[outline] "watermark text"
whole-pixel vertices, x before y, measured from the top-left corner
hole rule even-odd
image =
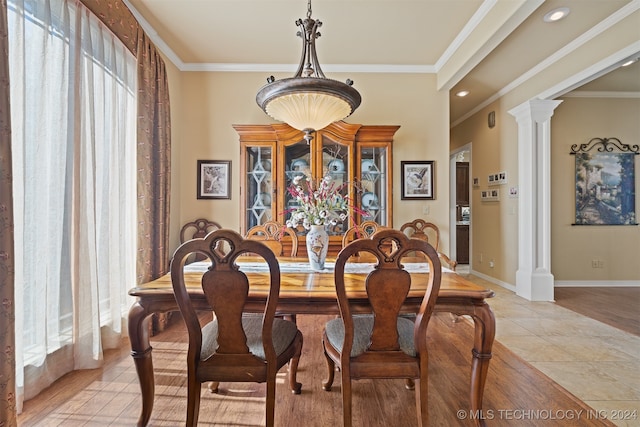
[[[543,421],[547,420],[551,421],[562,420],[607,420],[616,421],[637,420],[639,415],[637,410],[617,410],[613,409],[605,410],[567,409],[569,410],[557,409],[501,409],[467,410],[461,409],[456,412],[457,419],[484,420],[491,420],[495,419],[520,421],[519,420]]]

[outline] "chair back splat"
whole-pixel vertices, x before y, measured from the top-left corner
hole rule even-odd
[[[440,258],[451,270],[455,271],[458,263],[442,252],[439,251],[440,239],[440,231],[437,225],[419,218],[407,223],[403,224],[400,229],[402,231],[409,237],[427,241],[433,246],[438,253]]]
[[[287,256],[296,257],[298,250],[298,241],[296,233],[293,229],[286,226],[275,221],[268,221],[263,224],[255,226],[248,230],[246,237],[248,239],[261,241],[266,245],[272,249],[276,256]],[[289,253],[285,254],[285,241],[291,245],[291,249]]]
[[[341,317],[328,321],[323,332],[323,344],[328,370],[328,380],[323,383],[323,388],[328,391],[332,388],[336,364],[341,372],[343,408],[343,422],[345,427],[351,426],[351,380],[366,378],[376,379],[385,378],[397,378],[415,381],[415,388],[418,426],[428,425],[427,384],[428,365],[427,360],[427,326],[437,299],[442,274],[440,260],[434,247],[424,240],[410,239],[400,230],[384,229],[375,233],[368,239],[358,239],[347,245],[338,255],[335,266],[335,285]],[[372,314],[353,313],[345,284],[345,265],[351,258],[358,257],[363,251],[374,257],[376,265],[365,279],[365,288]],[[424,254],[429,267],[427,288],[414,321],[402,312],[403,304],[410,291],[412,278],[401,263],[402,258],[415,252]]]
[[[301,384],[296,382],[296,371],[302,347],[302,335],[293,322],[275,317],[280,287],[280,271],[278,262],[272,250],[259,241],[247,240],[233,230],[215,230],[203,238],[192,239],[182,244],[175,252],[171,262],[171,279],[176,300],[188,330],[187,377],[188,394],[186,426],[197,426],[200,401],[201,383],[211,381],[215,383],[212,390],[217,391],[218,382],[266,382],[266,426],[274,426],[276,378],[277,371],[289,362],[289,387],[294,394],[300,394]],[[270,277],[268,298],[260,313],[247,314],[247,302],[251,283],[235,262],[237,257],[246,253],[251,253],[264,259],[269,267]],[[194,253],[202,254],[211,262],[211,266],[201,279],[202,290],[209,305],[214,310],[214,319],[202,327],[195,308],[189,296],[191,289],[187,290],[184,278],[184,268],[187,258]]]
[[[378,231],[382,229],[386,228],[374,221],[365,221],[360,224],[352,226],[347,230],[343,236],[342,243],[342,248],[343,248],[355,240],[364,238],[368,238]]]
[[[180,234],[180,243],[183,243],[189,240],[196,238],[204,238],[207,234],[211,232],[223,228],[219,223],[204,218],[200,218],[195,220],[191,222],[186,223],[182,228]]]
[[[209,233],[216,230],[222,229],[222,226],[218,223],[202,217],[191,222],[184,224],[180,232],[180,243],[183,243],[189,240],[197,238],[204,238]],[[205,259],[205,256],[201,254],[195,254],[189,258],[188,263],[197,261],[201,261]]]

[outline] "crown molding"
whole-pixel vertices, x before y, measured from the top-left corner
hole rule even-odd
[[[162,53],[181,71],[190,72],[285,72],[295,73],[299,64],[258,64],[236,63],[185,63],[168,45],[152,26],[128,0],[122,0],[138,21],[143,29]],[[432,74],[437,73],[437,67],[433,65],[401,65],[379,64],[323,64],[323,70],[329,72],[344,72],[405,74],[409,73],[422,74]]]
[[[179,70],[187,72],[265,72],[270,73],[285,72],[294,74],[299,64],[257,64],[235,63],[183,63]],[[436,74],[435,66],[427,65],[400,65],[378,64],[322,64],[323,71],[335,73],[380,73],[403,74],[411,73],[420,74]]]
[[[177,54],[171,49],[157,32],[135,7],[131,4],[129,0],[122,0],[131,12],[152,41],[156,46],[181,72],[185,64]]]
[[[640,98],[640,92],[622,91],[572,91],[562,96],[568,98]]]
[[[634,0],[615,12],[559,50],[542,61],[501,89],[454,122],[449,126],[452,128],[463,122],[484,108],[532,78],[597,36],[640,9],[640,0]],[[610,56],[577,74],[567,79],[538,95],[537,99],[554,99],[610,71],[620,65],[629,57],[640,52],[640,42],[635,42]]]
[[[438,71],[450,60],[455,53],[472,34],[473,32],[482,21],[486,17],[497,2],[497,0],[485,0],[471,18],[436,62],[435,67]]]

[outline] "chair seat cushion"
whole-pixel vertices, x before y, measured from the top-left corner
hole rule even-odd
[[[252,354],[262,359],[266,358],[262,341],[262,316],[256,315],[249,315],[243,316],[242,323],[245,334],[247,337],[247,346]],[[293,341],[298,330],[295,323],[279,318],[274,318],[272,335],[275,351],[277,355],[282,354],[289,346]],[[218,346],[217,342],[218,330],[218,321],[215,319],[202,328],[203,338],[200,358],[204,360],[214,354]]]
[[[353,316],[354,328],[354,341],[350,356],[355,357],[365,352],[370,342],[370,337],[373,329],[374,319],[372,315],[367,315],[363,316]],[[413,336],[415,323],[404,317],[398,317],[397,322],[397,328],[399,336],[399,341],[400,349],[409,356],[415,357],[416,353]],[[342,351],[345,333],[344,332],[344,325],[341,317],[328,321],[325,327],[326,334],[330,344],[339,351]]]

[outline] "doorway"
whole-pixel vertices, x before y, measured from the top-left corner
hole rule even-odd
[[[450,257],[458,262],[459,265],[469,265],[471,262],[471,226],[472,222],[471,195],[471,143],[470,143],[451,153],[450,160]]]

